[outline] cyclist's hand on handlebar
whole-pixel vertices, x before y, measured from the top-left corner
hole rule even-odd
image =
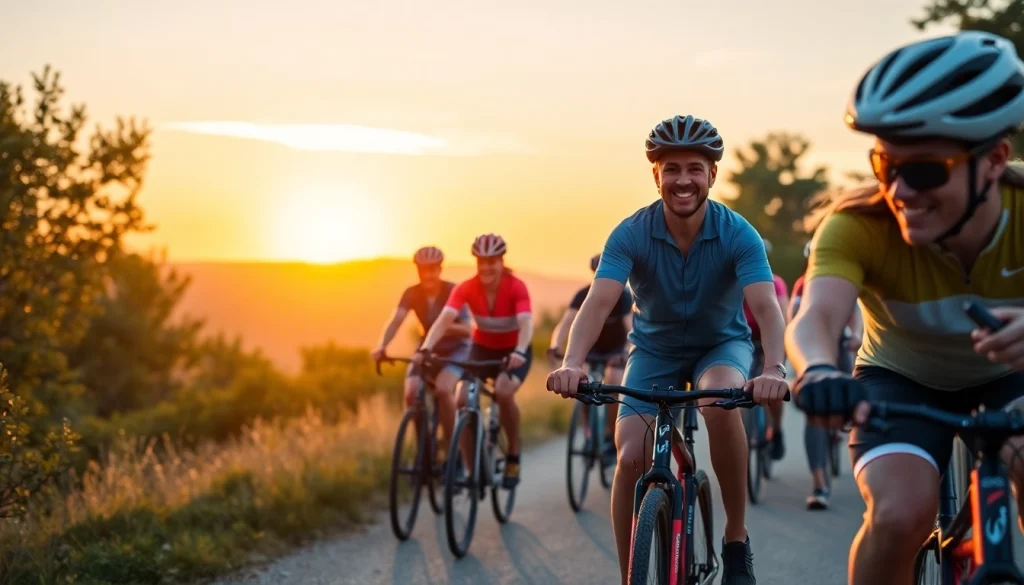
[[[564,366],[551,372],[547,377],[546,386],[548,390],[557,394],[565,398],[570,398],[577,392],[579,383],[587,380],[587,375],[582,367],[572,366]]]
[[[999,307],[989,309],[992,315],[1005,323],[1001,329],[994,333],[987,329],[975,329],[972,333],[975,351],[993,362],[1006,364],[1019,372],[1024,372],[1024,308],[1018,307]]]
[[[507,360],[507,369],[513,370],[521,366],[526,363],[526,356],[518,351],[514,351],[508,355]]]
[[[371,357],[373,361],[378,362],[382,361],[386,355],[386,347],[381,346],[371,352]]]
[[[821,364],[809,367],[797,381],[795,387],[795,401],[798,407],[806,413],[811,424],[818,426],[837,429],[843,427],[846,421],[853,420],[857,425],[866,422],[870,409],[866,401],[866,394],[861,384],[849,375],[830,365]]]
[[[772,372],[770,373],[764,373],[748,381],[744,386],[744,390],[751,393],[752,397],[755,402],[767,407],[775,405],[783,401],[789,389],[788,384],[782,375],[777,373]]]
[[[426,357],[428,357],[428,352],[422,349],[419,349],[415,352],[414,352],[410,359],[414,364],[421,365]]]

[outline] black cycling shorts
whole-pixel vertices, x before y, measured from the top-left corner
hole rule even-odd
[[[469,357],[467,361],[482,361],[499,360],[503,359],[514,351],[514,349],[504,350],[496,350],[478,345],[472,344],[469,350]],[[520,382],[524,381],[531,367],[533,358],[532,347],[528,347],[525,353],[526,357],[525,363],[518,367],[508,372],[511,376],[517,377]],[[502,366],[492,366],[484,368],[475,368],[473,372],[483,379],[496,378],[502,371]]]
[[[854,375],[865,387],[869,400],[921,404],[956,413],[968,414],[982,404],[989,410],[1000,409],[1024,394],[1024,374],[1015,373],[985,384],[954,392],[937,390],[921,385],[906,377],[887,369],[875,366],[857,366]],[[871,460],[891,453],[907,453],[917,455],[931,462],[941,475],[945,472],[951,456],[955,431],[928,421],[894,416],[887,421],[889,428],[886,434],[869,431],[861,427],[854,427],[850,436],[850,456],[856,475]]]

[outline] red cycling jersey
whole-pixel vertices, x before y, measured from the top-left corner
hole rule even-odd
[[[472,337],[474,344],[494,350],[513,350],[518,343],[519,329],[517,316],[531,313],[531,306],[529,294],[525,283],[506,271],[500,278],[493,309],[489,308],[486,292],[478,277],[474,277],[461,283],[454,288],[448,298],[445,310],[457,312],[464,304],[468,306],[474,322]]]
[[[760,331],[757,323],[746,302],[744,300],[743,307],[745,316],[752,333],[752,339],[756,341],[760,340]],[[787,294],[787,286],[783,278],[777,275],[773,275],[775,291],[777,296],[783,296]],[[787,307],[782,307],[784,315]]]

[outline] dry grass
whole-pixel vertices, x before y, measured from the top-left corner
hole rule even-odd
[[[220,444],[206,443],[194,450],[179,450],[168,437],[146,443],[126,437],[99,462],[92,463],[73,492],[58,496],[55,491],[40,499],[24,520],[0,522],[0,578],[9,583],[65,583],[69,577],[83,583],[160,583],[170,576],[185,580],[217,574],[243,565],[253,553],[276,553],[318,534],[367,519],[369,509],[383,501],[394,432],[401,413],[388,406],[382,395],[361,404],[357,415],[341,424],[329,425],[313,410],[291,421],[255,421],[236,438]],[[544,368],[538,366],[518,394],[525,441],[535,440],[565,428],[571,404],[543,391]]]

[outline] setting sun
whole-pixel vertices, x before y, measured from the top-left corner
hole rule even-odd
[[[315,263],[332,263],[375,255],[379,253],[384,242],[380,226],[385,225],[385,215],[365,193],[345,188],[334,190],[306,191],[292,197],[283,198],[275,213],[274,255],[279,259],[297,260]]]

